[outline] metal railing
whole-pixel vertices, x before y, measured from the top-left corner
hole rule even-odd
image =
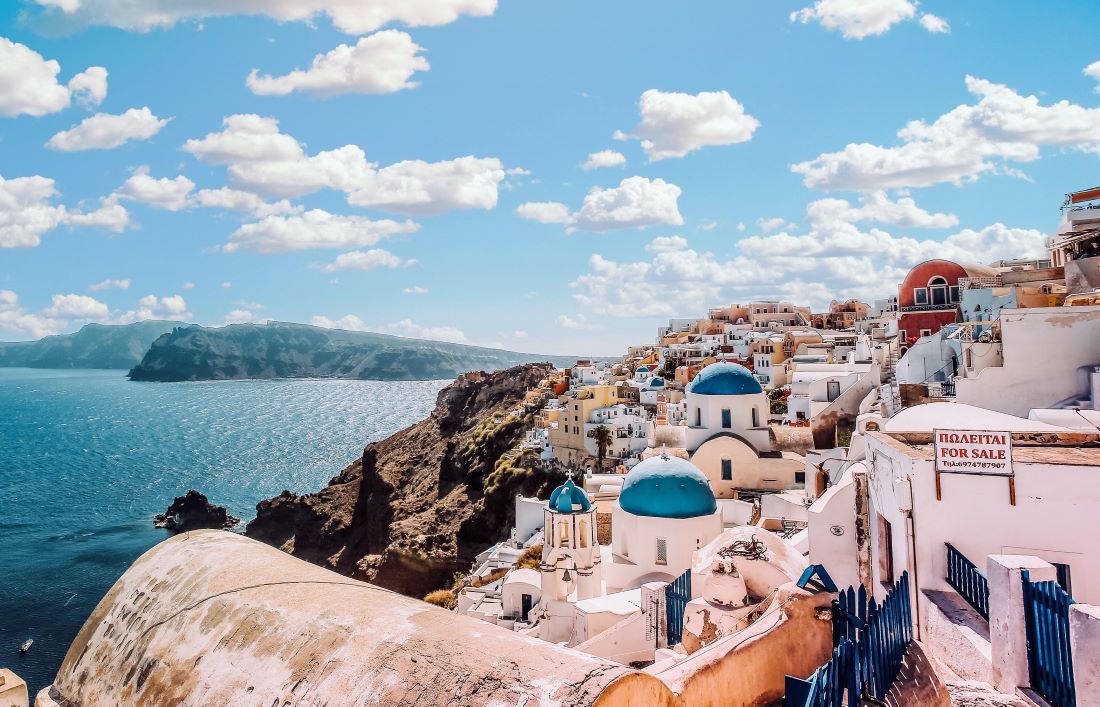
[[[1026,622],[1029,670],[1031,686],[1054,707],[1074,707],[1076,703],[1075,686],[1072,662],[1069,623],[1069,606],[1076,601],[1055,581],[1030,582],[1029,570],[1022,570],[1023,598]]]
[[[901,577],[890,590],[880,606],[861,585],[857,593],[851,586],[833,602],[834,650],[832,659],[820,668],[807,680],[786,676],[784,704],[788,707],[839,707],[859,704],[862,697],[866,695],[882,701],[899,674],[904,656],[912,639],[912,613],[907,571]]]
[[[989,588],[986,575],[972,562],[949,543],[945,543],[947,551],[947,571],[946,582],[984,618],[988,621],[989,615]]]

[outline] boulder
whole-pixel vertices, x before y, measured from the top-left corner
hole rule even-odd
[[[225,508],[210,503],[205,495],[195,490],[190,490],[183,496],[175,498],[164,514],[157,514],[154,519],[154,525],[177,533],[200,529],[228,529],[238,524],[240,520],[228,514]]]

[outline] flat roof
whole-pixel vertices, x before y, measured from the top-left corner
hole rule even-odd
[[[1100,467],[1100,444],[1088,445],[1059,445],[1035,446],[1015,443],[1012,449],[1013,463]],[[934,448],[932,443],[910,443],[883,432],[867,432],[869,436],[913,459],[930,461],[934,460]]]
[[[621,615],[627,615],[639,611],[641,606],[641,590],[639,588],[583,600],[575,602],[576,608],[588,613],[598,613],[609,612]]]

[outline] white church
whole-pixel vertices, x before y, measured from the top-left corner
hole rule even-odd
[[[703,473],[718,499],[738,498],[741,491],[781,491],[804,486],[804,463],[798,455],[785,454],[777,449],[768,423],[770,408],[769,401],[760,384],[748,369],[736,363],[721,361],[704,367],[688,385],[685,392],[686,414],[683,444],[689,460]]]

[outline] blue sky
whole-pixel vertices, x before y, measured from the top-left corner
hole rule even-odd
[[[88,321],[122,322],[153,316],[214,325],[252,319],[312,322],[551,353],[612,354],[652,336],[659,322],[730,302],[773,296],[822,308],[833,297],[885,297],[914,262],[936,255],[977,261],[1042,254],[1065,192],[1100,184],[1100,51],[1066,33],[1100,22],[1100,6],[1091,2],[1020,3],[871,0],[664,3],[606,2],[259,0],[17,0],[0,10],[0,339],[19,340],[76,329]],[[584,169],[590,154],[603,151],[606,166]]]

